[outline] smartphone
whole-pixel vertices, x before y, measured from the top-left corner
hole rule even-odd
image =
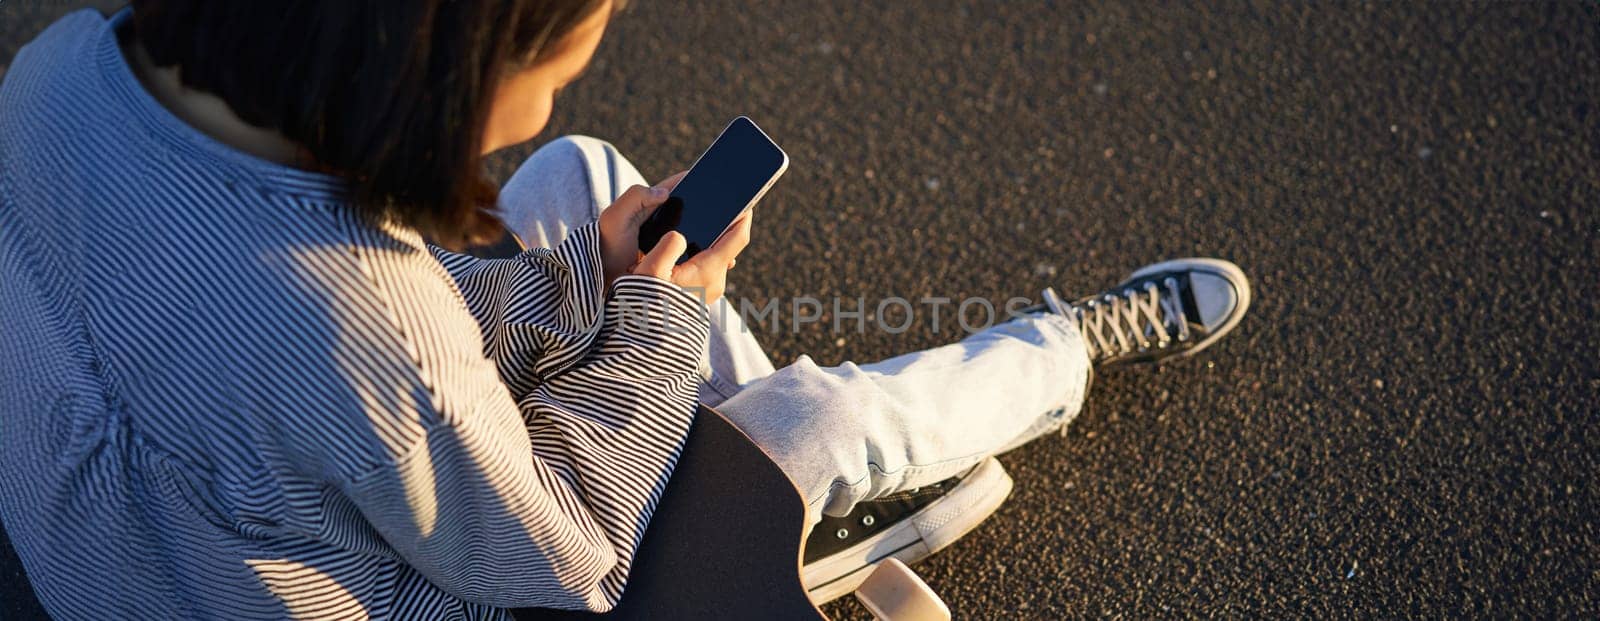
[[[789,160],[785,152],[748,118],[741,116],[732,121],[697,160],[665,201],[640,228],[639,249],[647,254],[667,232],[676,230],[686,237],[687,250],[677,261],[681,263],[709,247],[747,210],[757,202],[787,168]]]

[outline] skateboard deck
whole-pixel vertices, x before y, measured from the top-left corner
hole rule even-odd
[[[703,619],[710,618],[819,621],[825,618],[809,599],[801,583],[800,570],[806,507],[797,489],[769,457],[744,434],[714,410],[702,407],[697,413],[684,450],[645,534],[618,607],[603,615],[532,609],[512,611],[520,619]]]

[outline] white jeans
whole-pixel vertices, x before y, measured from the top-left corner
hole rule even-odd
[[[732,304],[724,299],[711,306],[711,335],[700,395],[749,435],[776,461],[808,500],[810,520],[847,513],[856,502],[941,481],[993,456],[1067,424],[1080,411],[1091,367],[1079,331],[1065,317],[1047,313],[1005,321],[950,345],[863,365],[849,363],[824,369],[805,356],[777,371]],[[531,155],[502,190],[500,205],[507,225],[530,245],[553,247],[574,227],[588,224],[629,186],[649,184],[610,144],[589,137],[571,136],[551,142]]]

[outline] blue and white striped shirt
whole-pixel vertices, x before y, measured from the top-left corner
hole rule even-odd
[[[428,247],[411,229],[361,220],[347,205],[337,179],[271,164],[229,149],[180,122],[145,92],[122,58],[114,29],[129,16],[126,10],[109,20],[89,10],[64,17],[19,52],[0,87],[0,513],[42,601],[60,618],[502,618],[506,607],[609,608],[621,594],[634,551],[681,449],[692,414],[707,330],[705,306],[670,282],[626,275],[603,292],[596,227],[579,228],[560,247],[489,262]],[[622,320],[622,306],[649,309],[650,321]]]

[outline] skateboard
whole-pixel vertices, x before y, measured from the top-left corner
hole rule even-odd
[[[710,618],[820,621],[825,618],[809,598],[800,578],[805,519],[805,505],[797,488],[758,446],[718,413],[702,406],[696,413],[686,444],[638,549],[622,598],[615,610],[602,614],[535,609],[513,611],[517,619],[706,619]]]
[[[826,618],[812,602],[802,580],[803,545],[807,535],[805,502],[796,486],[752,440],[716,411],[703,406],[698,409],[681,458],[646,531],[618,606],[606,614],[533,609],[512,611],[518,619],[588,619],[615,620],[670,619],[759,619],[777,621],[821,621]],[[949,621],[951,612],[932,590],[900,561],[891,557],[881,561],[854,593],[876,618],[895,621]]]

